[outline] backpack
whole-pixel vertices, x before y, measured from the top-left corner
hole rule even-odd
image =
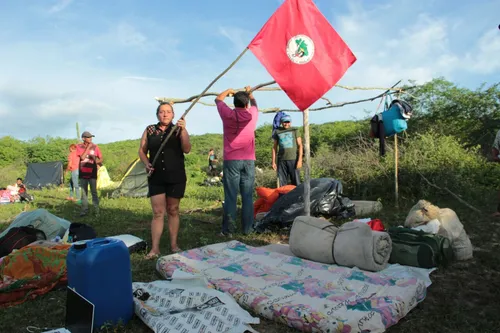
[[[68,242],[74,242],[93,239],[97,237],[96,231],[90,226],[86,224],[80,223],[71,223],[70,227],[69,228],[68,238]]]
[[[0,257],[8,255],[15,249],[19,249],[36,241],[41,240],[46,240],[46,235],[41,229],[37,229],[30,225],[31,226],[14,227],[9,230],[0,240]]]
[[[425,268],[432,268],[440,266],[446,266],[451,263],[454,255],[450,240],[440,235],[428,233],[421,230],[416,230],[408,228],[398,227],[389,227],[388,232],[392,241],[392,250],[389,263]]]
[[[412,117],[413,111],[412,106],[403,100],[395,99],[388,103],[389,99],[387,95],[383,113],[378,113],[373,116],[370,121],[370,127],[369,136],[372,138],[379,138],[379,152],[380,156],[385,156],[385,138],[401,133],[407,129],[407,121]]]

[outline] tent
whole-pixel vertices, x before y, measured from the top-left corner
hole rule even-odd
[[[137,157],[129,166],[118,186],[114,192],[113,190],[112,197],[115,198],[120,196],[133,197],[146,197],[148,193],[148,185],[147,174],[144,166],[142,162]]]
[[[112,181],[105,166],[101,166],[98,170],[97,181],[97,189],[103,189],[108,188],[114,186],[115,182]]]
[[[63,167],[63,162],[59,161],[53,161],[55,162],[32,163],[28,163],[27,170],[24,182],[28,189],[40,189],[45,187],[58,186],[64,183],[63,176],[64,176]]]

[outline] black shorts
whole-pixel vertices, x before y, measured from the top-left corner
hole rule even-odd
[[[175,198],[179,199],[184,197],[185,190],[186,186],[186,182],[178,183],[161,183],[151,182],[147,184],[149,189],[148,193],[148,197],[160,194],[164,194],[168,197]]]

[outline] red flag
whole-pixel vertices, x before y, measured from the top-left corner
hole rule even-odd
[[[354,62],[356,58],[347,45],[333,28],[311,0],[286,0],[266,23],[250,43],[248,47],[259,60],[278,84],[299,109],[303,111],[314,103],[335,85]]]

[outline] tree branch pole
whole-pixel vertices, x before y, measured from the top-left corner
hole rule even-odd
[[[187,116],[188,113],[193,107],[200,99],[212,86],[216,82],[236,64],[246,52],[249,48],[245,48],[235,60],[222,72],[206,87],[200,95],[198,95],[188,108],[182,115],[180,118],[183,119]],[[175,125],[160,146],[158,152],[162,151],[166,143],[177,129],[177,125]],[[152,162],[153,168],[154,168],[155,164],[160,154],[156,154]],[[154,169],[153,169],[149,172],[148,177],[152,175]]]
[[[304,198],[305,216],[310,216],[310,142],[309,119],[309,109],[305,109],[303,112],[304,141],[304,148],[305,160],[304,167],[305,165],[304,172]]]
[[[383,89],[387,89],[384,92],[373,97],[359,100],[337,103],[333,104],[326,98],[321,98],[327,100],[327,106],[316,108],[309,108],[309,111],[319,111],[332,108],[342,107],[346,105],[356,104],[375,100],[386,95],[391,95],[403,92],[405,91],[399,88],[393,88],[401,81],[399,81],[390,88],[375,88],[351,87],[353,88],[345,87],[345,89],[354,90],[358,89],[362,90]],[[200,95],[196,95],[185,99],[173,98],[165,98],[167,97],[160,98],[156,97],[155,99],[159,102],[188,103]],[[259,109],[259,112],[264,113],[275,113],[280,111],[287,112],[303,112],[298,109],[282,109],[277,107],[271,108]],[[279,88],[262,88],[266,86],[274,83],[274,81],[258,85],[251,90],[270,91],[277,91],[282,90]],[[204,95],[201,97],[212,96],[217,96],[219,93],[209,93]],[[208,106],[214,106],[216,105],[198,101],[198,103]],[[415,88],[417,86],[411,86],[403,89],[408,90]],[[242,90],[239,89],[235,91]]]
[[[398,172],[398,164],[399,160],[398,145],[398,135],[397,132],[394,136],[394,157],[395,171],[394,175],[395,187],[395,204],[396,208],[399,208],[399,193]],[[400,96],[400,91],[398,91],[397,94],[397,98],[401,97]],[[393,86],[394,88],[401,80]],[[386,91],[386,93],[388,92],[390,91]]]
[[[472,210],[478,213],[482,213],[481,211],[470,204],[453,192],[446,187],[440,187],[429,181],[423,174],[418,171],[417,172],[428,185],[442,191],[445,191],[454,197],[460,202]]]
[[[334,87],[341,88],[347,90],[386,90],[384,94],[387,94],[390,90],[394,93],[401,91],[401,88],[396,88],[394,87],[402,81],[400,79],[396,84],[389,88],[383,87],[367,87],[353,86],[335,85]],[[194,95],[187,98],[156,97],[154,98],[159,102],[172,102],[178,104],[191,102],[200,95]],[[261,91],[282,91],[281,87],[266,87],[276,83],[276,81],[271,81],[257,85],[254,89]],[[205,97],[216,96],[220,93],[216,92],[206,92],[200,97]],[[403,89],[408,90],[416,88],[416,86],[411,86]],[[244,91],[244,88],[239,88],[234,91]],[[324,96],[323,99],[327,100]],[[301,112],[301,110],[296,110]]]
[[[398,151],[398,137],[396,133],[394,136],[394,146],[395,170],[394,174],[395,188],[395,204],[396,208],[399,208],[399,194],[398,175],[398,160],[399,156]]]

